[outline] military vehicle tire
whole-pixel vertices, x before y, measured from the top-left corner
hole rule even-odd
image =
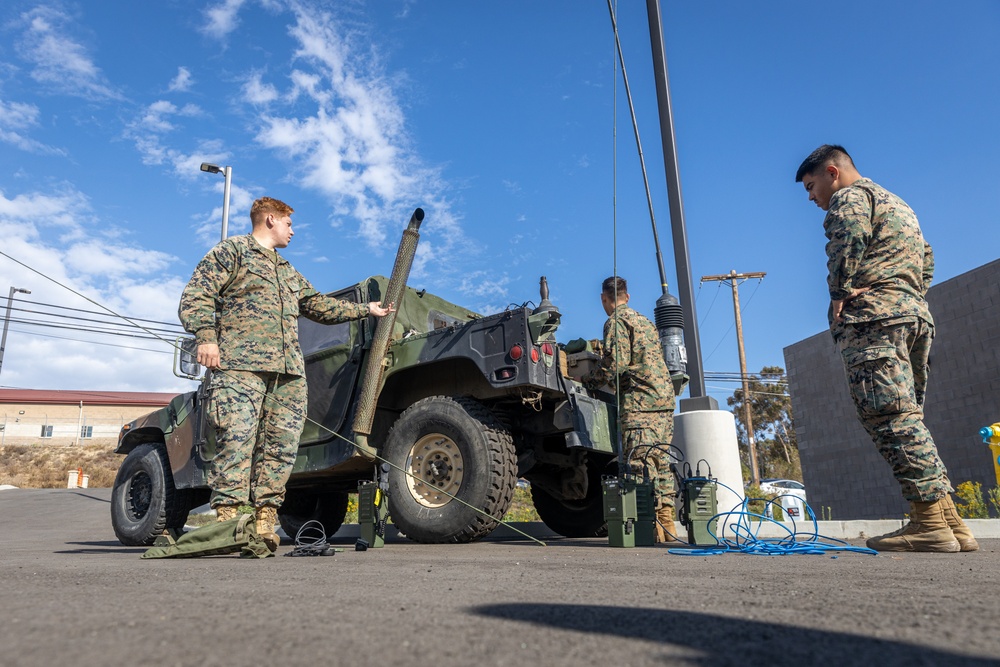
[[[129,452],[117,472],[112,492],[111,506],[112,524],[115,533],[121,543],[127,546],[149,546],[167,529],[182,529],[191,508],[189,492],[175,488],[166,452],[162,444],[144,443]]]
[[[285,499],[278,511],[278,519],[284,531],[293,541],[303,525],[312,520],[318,521],[322,526],[327,539],[331,538],[343,524],[347,511],[349,495],[343,492],[317,492],[309,490],[292,490],[287,491]]]
[[[516,482],[516,455],[510,431],[484,405],[468,397],[433,396],[417,402],[404,411],[391,429],[382,454],[393,466],[390,471],[390,513],[393,523],[411,540],[426,543],[459,543],[475,541],[491,532],[506,512],[512,500]],[[439,492],[443,490],[473,507],[467,506]]]
[[[541,520],[554,532],[569,538],[592,537],[607,537],[607,524],[604,517],[603,498],[599,472],[592,470],[589,473],[587,497],[579,500],[566,500],[553,496],[538,486],[531,486],[533,504]]]

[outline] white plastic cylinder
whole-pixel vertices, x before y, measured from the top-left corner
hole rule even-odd
[[[73,488],[77,488],[78,484],[78,479],[79,473],[78,469],[68,470],[68,480],[66,488],[70,489]]]
[[[80,479],[80,488],[88,488],[89,486],[89,475],[87,474],[83,474]]]
[[[717,499],[718,513],[739,510],[744,498],[743,477],[739,454],[735,418],[732,413],[722,410],[700,410],[675,414],[673,443],[684,455],[684,462],[689,464],[692,475],[697,470],[705,477],[710,476],[718,480]],[[736,523],[739,517],[721,517],[717,535],[733,536],[722,532],[730,522]]]

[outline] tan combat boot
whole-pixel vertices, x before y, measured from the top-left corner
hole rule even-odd
[[[945,503],[944,510],[944,515],[948,524],[959,544],[962,552],[978,551],[979,546],[971,531],[958,514],[953,498],[949,494],[942,499]]]
[[[221,505],[215,508],[218,522],[223,522],[228,520],[237,518],[240,514],[238,505]]]
[[[655,530],[656,535],[655,538],[656,543],[663,543],[671,547],[680,545],[684,543],[677,539],[676,527],[674,521],[674,508],[671,506],[663,506],[656,511]]]
[[[951,553],[960,552],[960,546],[946,520],[944,510],[946,500],[940,499],[935,501],[919,502],[911,502],[910,521],[906,526],[889,534],[868,539],[866,543],[867,547],[876,551],[899,552],[930,552]]]
[[[273,531],[277,522],[277,508],[270,506],[256,508],[256,526],[258,535],[265,543],[270,551],[274,553],[277,549],[280,543],[280,537]]]

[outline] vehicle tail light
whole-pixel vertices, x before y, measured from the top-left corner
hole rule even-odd
[[[530,356],[533,363],[537,363],[540,357],[538,349],[534,347],[531,348]]]
[[[509,351],[509,355],[512,360],[516,361],[520,359],[523,355],[523,348],[519,344],[515,344]]]

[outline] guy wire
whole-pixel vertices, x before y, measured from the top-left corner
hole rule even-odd
[[[92,299],[51,277],[1,251],[0,255],[27,269],[62,288],[84,299],[90,303],[122,319],[175,349],[183,351],[173,342],[163,338],[133,321],[133,320]],[[493,520],[519,534],[545,547],[545,542],[531,536],[499,518],[439,488],[440,493]],[[309,418],[306,413],[305,419],[312,424],[355,447],[355,443],[324,425]],[[377,454],[372,454],[375,458],[383,462],[412,479],[417,479],[414,475]],[[297,415],[301,415],[303,411],[299,408],[290,406],[276,399],[272,396],[269,401],[288,410]],[[251,391],[267,395],[235,376],[230,376]]]

